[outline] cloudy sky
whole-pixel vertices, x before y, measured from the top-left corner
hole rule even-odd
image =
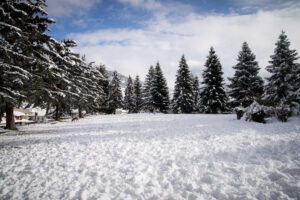
[[[299,52],[300,48],[300,0],[295,0],[159,0],[47,0],[49,17],[56,19],[57,24],[51,26],[52,34],[56,39],[75,39],[79,46],[74,50],[86,55],[88,61],[94,61],[98,64],[105,64],[109,70],[116,70],[125,75],[140,75],[143,80],[150,65],[155,65],[158,60],[168,81],[169,87],[173,87],[178,64],[183,53],[192,72],[201,78],[203,68],[210,46],[214,47],[223,67],[225,79],[233,75],[232,67],[236,62],[237,55],[241,48],[242,42],[247,41],[250,47],[256,56],[261,68],[260,75],[267,78],[268,74],[265,70],[280,33],[283,29],[291,42],[291,47]]]

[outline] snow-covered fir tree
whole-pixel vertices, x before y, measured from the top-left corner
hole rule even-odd
[[[52,39],[46,32],[48,29],[48,25],[54,23],[54,21],[48,18],[44,9],[46,1],[42,0],[31,1],[27,0],[22,1],[14,0],[2,1],[0,3],[0,67],[0,106],[5,107],[7,119],[6,129],[16,129],[13,114],[13,107],[17,104],[21,104],[27,97],[27,90],[34,90],[42,88],[37,88],[33,85],[29,85],[32,79],[38,78],[35,74],[39,69],[47,67],[51,61],[49,60],[47,55],[52,52],[45,46]]]
[[[71,109],[71,107],[74,103],[73,102],[80,104],[78,99],[85,96],[83,95],[79,95],[80,91],[83,93],[82,89],[85,85],[81,83],[81,78],[83,70],[82,66],[86,65],[81,59],[79,54],[76,54],[72,52],[71,48],[76,46],[75,42],[70,40],[56,41],[53,39],[50,44],[49,47],[53,53],[49,55],[49,58],[52,62],[50,66],[43,69],[39,68],[36,72],[39,78],[31,81],[32,85],[37,86],[43,89],[35,90],[29,90],[29,96],[28,101],[36,106],[45,107],[55,107],[55,119],[60,121],[60,116],[64,113]]]
[[[153,98],[155,110],[157,110],[160,112],[166,113],[169,109],[170,104],[169,93],[166,80],[161,69],[159,62],[157,62],[155,69],[154,77],[153,82]]]
[[[123,106],[123,97],[121,89],[120,80],[119,76],[118,75],[117,71],[114,71],[113,74],[112,80],[110,81],[109,88],[108,104],[110,112],[115,114],[117,108],[122,108]]]
[[[197,76],[196,75],[193,79],[193,91],[194,105],[193,103],[194,107],[193,111],[197,113],[201,112],[200,111],[201,100],[200,89],[200,85],[199,80]]]
[[[98,68],[103,77],[104,78],[100,80],[100,85],[102,86],[103,92],[103,96],[102,100],[100,104],[101,104],[99,111],[107,113],[108,111],[108,103],[109,87],[109,80],[107,72],[105,65],[100,65]]]
[[[298,59],[296,50],[290,50],[290,43],[285,32],[282,31],[277,42],[275,43],[276,47],[274,51],[274,55],[271,56],[271,61],[269,61],[270,65],[266,67],[266,70],[272,74],[267,80],[267,84],[265,87],[265,91],[263,99],[266,105],[275,107],[283,105],[290,106],[296,105],[297,103],[296,94],[298,90],[298,99],[299,97],[299,82],[294,80],[299,80],[299,65],[294,62]]]
[[[78,114],[80,118],[83,118],[83,114],[82,111],[90,107],[93,101],[93,96],[96,100],[97,96],[91,95],[95,89],[96,83],[90,86],[94,79],[90,71],[90,67],[87,63],[84,56],[82,57],[78,54],[73,52],[72,49],[77,46],[76,42],[72,40],[65,40],[61,41],[63,48],[59,53],[64,60],[69,62],[56,62],[57,66],[62,72],[62,76],[56,79],[60,82],[54,86],[61,92],[54,95],[55,99],[56,113],[55,119],[59,120],[61,115],[66,112],[70,112],[72,107],[78,109]]]
[[[193,112],[194,108],[193,81],[193,79],[188,66],[185,59],[184,55],[183,55],[180,61],[179,66],[176,77],[174,94],[173,96],[172,105],[174,113],[189,113]]]
[[[155,108],[154,104],[153,95],[153,86],[155,74],[155,71],[153,66],[150,66],[148,73],[146,76],[146,77],[143,88],[143,110],[153,112]]]
[[[133,83],[131,76],[129,76],[127,81],[127,85],[125,89],[124,104],[124,109],[125,109],[129,110],[129,114],[130,113],[134,112],[135,108],[134,94],[134,90]]]
[[[77,46],[76,42],[71,40],[63,40],[61,42],[63,46],[63,50],[60,54],[68,63],[63,62],[59,62],[58,67],[64,70],[63,72],[64,76],[58,78],[58,80],[61,79],[59,84],[55,85],[60,89],[60,95],[55,95],[56,117],[55,115],[56,120],[59,120],[62,114],[68,112],[73,108],[78,110],[78,117],[83,119],[83,110],[86,110],[90,105],[93,97],[92,93],[96,84],[89,86],[89,83],[93,82],[93,75],[90,74],[90,67],[87,63],[84,56],[82,57],[78,54],[73,52],[71,48],[73,48]]]
[[[238,63],[232,68],[235,69],[235,73],[232,78],[228,78],[231,82],[228,87],[230,88],[229,94],[232,98],[231,102],[232,107],[236,107],[241,106],[245,108],[251,105],[253,101],[259,101],[263,93],[263,80],[258,74],[260,69],[258,63],[255,59],[256,59],[255,55],[254,55],[246,42],[244,42],[242,46],[242,50],[240,51],[237,59]]]
[[[290,50],[290,43],[285,32],[282,31],[277,42],[275,43],[276,47],[274,51],[274,55],[271,56],[271,61],[268,62],[272,65],[266,66],[266,70],[271,73],[271,77],[267,78],[268,82],[265,88],[264,100],[267,105],[276,106],[282,102],[291,105],[293,100],[292,95],[295,88],[293,81],[295,77],[293,73],[294,73],[298,65],[294,62],[298,59],[296,50]]]
[[[224,88],[222,67],[213,47],[211,47],[205,65],[205,69],[202,75],[203,79],[201,91],[201,111],[205,113],[220,113],[224,112],[228,110],[227,105],[227,101],[228,99],[225,91]]]
[[[89,114],[90,113],[98,112],[100,109],[104,100],[105,96],[102,83],[106,80],[98,69],[98,68],[93,61],[86,66],[88,67],[85,71],[84,76],[84,80],[83,82],[85,86],[84,88],[86,93],[85,94],[86,104],[81,107],[86,110]]]
[[[135,106],[134,111],[136,113],[140,112],[142,108],[143,102],[142,89],[142,85],[138,75],[137,75],[134,81],[134,102]]]

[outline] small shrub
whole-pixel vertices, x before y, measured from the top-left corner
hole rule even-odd
[[[246,109],[245,114],[245,120],[248,121],[252,121],[261,123],[265,123],[265,119],[266,115],[264,110],[264,106],[263,106],[259,104],[255,101]]]
[[[258,110],[260,111],[251,114],[251,121],[253,121],[261,123],[265,123],[265,114],[264,110]]]
[[[291,110],[290,106],[286,105],[282,103],[280,105],[275,108],[275,114],[278,120],[280,120],[282,122],[287,122],[288,118],[290,117],[292,113],[292,108]]]
[[[242,108],[239,108],[239,107],[235,109],[235,111],[237,115],[237,119],[240,120],[243,116],[245,112],[246,111]]]

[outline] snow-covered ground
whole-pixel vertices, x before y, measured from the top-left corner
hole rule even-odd
[[[300,118],[291,118],[287,124],[274,121],[268,124],[251,123],[243,121],[237,121],[234,115],[174,115],[152,114],[132,114],[126,115],[91,116],[76,122],[65,122],[54,124],[39,124],[21,127],[21,132],[12,132],[0,135],[0,199],[177,199],[292,199],[300,199]]]

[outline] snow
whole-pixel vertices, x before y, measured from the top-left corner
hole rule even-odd
[[[116,114],[128,114],[129,110],[120,109],[116,109]]]
[[[23,120],[15,120],[16,125],[18,123],[26,123],[24,124],[36,123],[34,121],[25,119],[21,119]]]
[[[46,109],[43,109],[39,107],[35,107],[30,110],[34,113],[37,113],[39,117],[40,116],[45,116],[46,114]]]
[[[0,135],[0,199],[223,199],[300,199],[300,117],[291,117],[287,123],[273,121],[266,124],[252,123],[236,120],[236,115],[174,115],[152,114],[130,114],[126,115],[108,115],[90,116],[75,122],[64,122],[53,124],[37,124],[20,127],[20,132],[11,132]]]
[[[17,111],[14,111],[14,116],[25,116],[25,113]]]
[[[18,28],[18,27],[8,24],[4,22],[0,22],[0,25],[3,27],[7,27],[14,31],[21,32],[22,32],[21,29]]]
[[[35,123],[34,121],[25,119],[21,119],[23,120],[15,120],[15,123],[18,124],[22,123],[27,124]],[[6,119],[7,118],[3,117],[1,122],[0,125],[1,126],[5,127],[6,123]],[[22,115],[14,115],[17,116],[25,116],[25,115],[23,112]],[[17,111],[14,111],[15,114]],[[1,145],[0,143],[0,147],[1,149]],[[17,112],[20,113],[22,112]]]

